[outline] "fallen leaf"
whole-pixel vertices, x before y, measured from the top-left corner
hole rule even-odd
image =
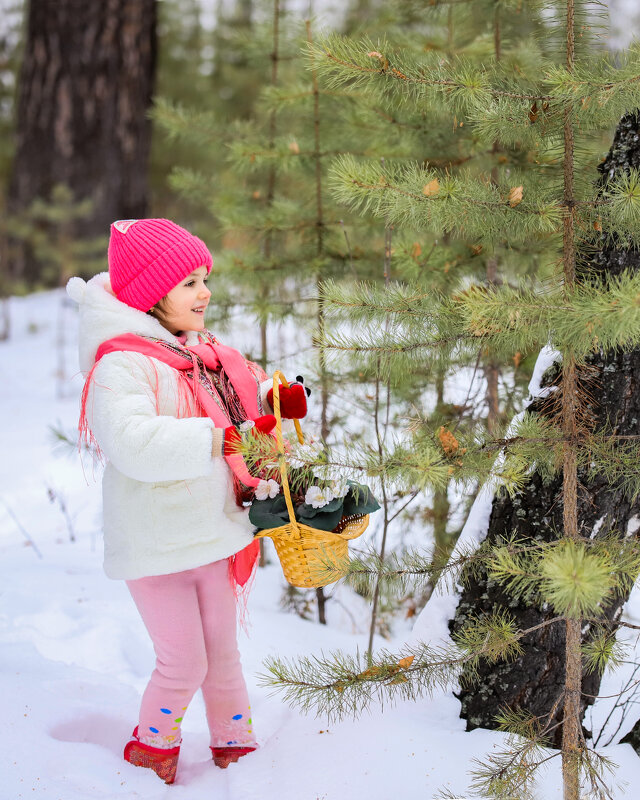
[[[300,153],[300,148],[297,142],[298,141],[293,140],[289,145],[289,150],[296,155]]]
[[[508,196],[508,200],[509,204],[512,208],[520,204],[523,198],[523,186],[521,185],[516,187],[511,188]]]
[[[438,437],[443,450],[447,456],[454,456],[458,451],[459,447],[459,443],[455,436],[443,426],[441,426],[438,433]]]
[[[539,112],[537,104],[537,101],[534,100],[528,115],[531,123],[534,124],[538,118]]]
[[[602,225],[601,219],[599,218],[594,221],[593,226],[596,231],[600,232],[603,230]]]
[[[421,246],[418,242],[414,242],[411,253],[412,259],[416,259],[422,254],[422,250]]]
[[[389,61],[384,55],[377,51],[371,51],[366,54],[370,57],[374,58],[378,58],[381,63],[381,67],[383,71],[387,69],[389,65]]]
[[[388,670],[384,667],[374,666],[369,668],[358,674],[357,678],[375,678],[383,676],[387,674]]]
[[[439,182],[437,178],[435,178],[432,180],[423,187],[423,195],[429,197],[437,195],[439,192]]]
[[[518,368],[522,360],[522,355],[518,350],[513,357],[513,361],[516,368]]]
[[[410,667],[413,662],[415,658],[414,654],[406,657],[399,660],[398,664],[402,669],[406,669]]]

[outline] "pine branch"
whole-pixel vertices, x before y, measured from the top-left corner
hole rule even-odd
[[[514,657],[520,649],[519,640],[528,634],[530,629],[517,631],[506,615],[493,615],[472,621],[464,635],[452,646],[432,647],[422,644],[404,647],[397,655],[385,649],[378,652],[368,661],[363,657],[335,652],[325,656],[302,657],[296,660],[272,658],[265,661],[266,672],[260,676],[260,684],[283,694],[285,702],[306,712],[336,720],[360,714],[373,703],[394,702],[399,699],[415,700],[438,689],[443,690],[457,680],[463,666],[472,672],[481,657],[494,661]]]
[[[401,51],[392,51],[386,40],[375,42],[366,38],[357,42],[333,33],[308,48],[308,58],[317,60],[319,71],[326,85],[333,87],[345,85],[364,87],[375,81],[400,85],[402,89],[413,101],[434,93],[441,95],[446,92],[455,111],[464,111],[467,104],[473,102],[490,102],[492,98],[507,97],[532,101],[547,101],[551,98],[543,94],[534,94],[516,89],[490,85],[494,75],[488,67],[483,71],[478,70],[476,65],[462,58],[442,59],[439,53],[428,53],[418,60]]]
[[[485,760],[473,759],[474,767],[471,772],[472,778],[471,789],[493,798],[518,798],[518,800],[535,800],[535,776],[539,767],[561,754],[557,753],[550,754],[545,749],[546,741],[545,736],[540,733],[537,721],[527,717],[524,712],[518,719],[515,714],[503,715],[500,728],[507,731],[513,725],[520,733],[511,733],[502,747],[495,750]]]
[[[330,312],[347,311],[351,322],[368,322],[355,337],[349,330],[325,338],[324,347],[356,353],[374,352],[406,357],[423,357],[424,349],[453,346],[456,340],[462,345],[473,337],[490,345],[497,352],[511,354],[516,350],[527,352],[548,343],[571,350],[578,359],[591,352],[630,348],[640,343],[640,275],[628,272],[606,281],[596,280],[577,285],[568,291],[558,288],[541,291],[523,287],[501,286],[497,287],[473,286],[449,300],[425,293],[421,286],[391,286],[387,298],[381,289],[364,285],[347,290],[328,283],[323,286],[323,301]],[[375,320],[384,313],[396,319],[387,330],[381,331]]]
[[[529,189],[515,184],[500,187],[470,174],[440,175],[417,164],[401,165],[383,165],[371,162],[358,162],[352,155],[345,155],[333,161],[330,172],[331,187],[337,201],[352,209],[386,219],[392,224],[410,227],[437,234],[443,230],[455,231],[456,235],[480,242],[501,240],[508,229],[510,241],[516,243],[535,236],[545,236],[556,233],[560,229],[561,211],[559,202],[540,189],[531,189],[535,196],[529,200]]]

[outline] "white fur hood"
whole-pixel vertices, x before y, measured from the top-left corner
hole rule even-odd
[[[127,305],[116,298],[112,290],[108,272],[103,272],[96,275],[87,282],[76,276],[69,280],[66,287],[67,293],[79,306],[79,360],[81,372],[86,375],[93,365],[98,347],[105,341],[119,335],[130,333],[158,338],[173,343],[177,343],[178,339],[150,315]],[[189,332],[187,336],[187,344],[197,344],[198,336],[196,332]]]

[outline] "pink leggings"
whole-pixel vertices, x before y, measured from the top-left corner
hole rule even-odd
[[[126,582],[153,643],[156,656],[156,665],[142,699],[139,719],[138,734],[142,741],[155,746],[169,747],[179,742],[182,718],[195,692],[200,688],[203,693],[212,746],[225,746],[233,744],[255,744],[247,691],[242,671],[236,637],[236,602],[228,575],[228,560],[224,559],[201,567],[173,574],[147,577]]]

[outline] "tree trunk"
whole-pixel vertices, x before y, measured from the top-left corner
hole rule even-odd
[[[620,743],[629,743],[640,756],[640,720],[639,718],[634,726],[620,741]]]
[[[462,705],[461,716],[467,720],[467,729],[495,727],[495,717],[502,706],[521,707],[554,725],[553,742],[559,747],[562,739],[563,691],[565,684],[565,626],[560,623],[536,631],[523,639],[524,653],[513,662],[481,665],[479,682],[464,688],[459,695]],[[597,429],[610,423],[616,435],[640,435],[640,348],[626,352],[597,353],[588,360],[594,376],[588,376],[592,400],[586,405]],[[548,541],[557,539],[557,532],[563,529],[562,474],[547,484],[534,472],[526,489],[512,499],[501,497],[494,500],[487,537],[489,541],[514,532],[519,538]],[[579,505],[578,527],[580,535],[598,538],[614,534],[624,537],[635,516],[640,516],[640,500],[631,503],[620,487],[608,485],[604,478],[589,480],[586,475],[579,475],[578,499]],[[553,612],[517,604],[484,575],[464,589],[451,627],[454,631],[462,625],[466,616],[501,607],[515,616],[518,627],[527,628],[553,616]],[[603,184],[621,172],[640,167],[640,118],[629,114],[620,121],[610,153],[599,167]],[[606,276],[616,276],[624,270],[640,269],[640,250],[617,248],[614,243],[606,243],[603,235],[603,248],[592,256],[588,268]],[[579,711],[581,720],[591,695],[598,695],[600,677],[592,674],[583,677]],[[613,627],[626,596],[615,596],[606,607],[604,617]],[[545,413],[545,400],[539,400],[528,408],[533,413]],[[561,372],[557,365],[548,382],[561,383]],[[582,625],[582,639],[590,635],[589,625]]]
[[[442,488],[433,490],[433,536],[434,540],[433,561],[444,563],[455,544],[456,534],[448,532],[447,528],[450,520],[451,511],[448,493],[449,484]],[[445,371],[439,368],[435,378],[436,400],[436,412],[441,414],[445,406],[444,387]],[[432,580],[433,586],[437,582],[438,576],[437,574]]]
[[[151,102],[156,58],[156,0],[88,0],[30,0],[25,51],[19,82],[17,120],[17,145],[9,190],[9,212],[18,214],[38,198],[48,199],[54,186],[61,183],[71,188],[75,200],[90,198],[93,202],[92,213],[73,232],[87,239],[106,234],[113,219],[145,217],[148,207],[147,167],[151,130],[147,113]],[[20,247],[13,259],[12,273],[33,280],[39,271],[26,247]]]

